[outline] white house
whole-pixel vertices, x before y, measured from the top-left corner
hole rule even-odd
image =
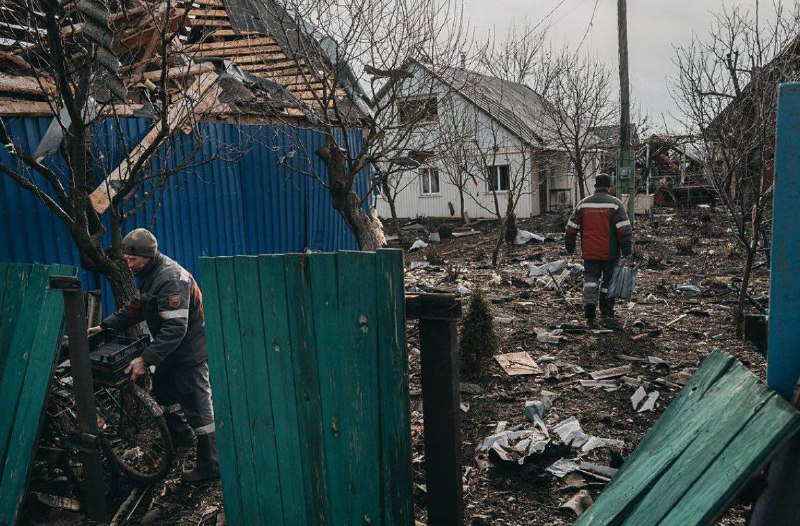
[[[419,62],[411,62],[409,68],[413,76],[403,80],[396,101],[401,130],[404,121],[413,121],[414,145],[418,149],[409,156],[421,161],[420,166],[408,169],[390,178],[397,217],[460,217],[461,201],[459,187],[463,188],[465,212],[472,218],[495,218],[495,200],[504,209],[510,196],[515,202],[515,215],[520,218],[537,216],[542,212],[575,205],[579,192],[565,152],[553,148],[547,138],[548,118],[544,108],[547,103],[540,95],[525,85],[506,81],[462,68],[450,67],[435,69]],[[391,216],[386,187],[382,195],[378,197],[376,205],[380,217]],[[588,194],[593,187],[593,178],[586,182]]]

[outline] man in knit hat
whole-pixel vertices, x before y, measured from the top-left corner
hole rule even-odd
[[[146,322],[153,341],[140,356],[132,360],[126,370],[134,382],[146,372],[148,365],[157,367],[153,379],[153,391],[156,399],[163,407],[173,440],[177,443],[190,443],[197,437],[197,459],[194,469],[182,472],[184,481],[194,483],[218,479],[218,458],[207,359],[202,294],[191,274],[174,261],[159,252],[156,238],[147,229],[138,228],[126,235],[122,242],[122,251],[128,267],[139,279],[139,294],[135,299],[102,321],[100,326],[88,329],[90,334],[105,329],[123,331],[142,321]]]

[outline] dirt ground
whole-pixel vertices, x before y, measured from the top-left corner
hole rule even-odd
[[[566,280],[560,291],[525,282],[529,266],[564,259],[563,236],[566,215],[548,215],[518,222],[520,228],[548,237],[546,242],[504,246],[501,266],[494,270],[489,263],[496,235],[492,222],[477,223],[474,235],[448,239],[406,254],[406,291],[454,292],[462,297],[466,309],[469,297],[464,289],[482,288],[490,299],[501,340],[500,353],[527,351],[540,367],[555,364],[562,375],[576,365],[585,372],[562,378],[546,378],[547,374],[508,376],[494,359],[486,362],[481,376],[461,379],[465,518],[472,525],[570,525],[576,515],[558,506],[578,492],[576,485],[583,485],[595,499],[605,484],[590,476],[567,483],[544,470],[559,457],[528,463],[524,467],[476,453],[476,447],[505,420],[508,427],[528,423],[523,413],[525,401],[541,399],[543,389],[555,395],[544,420],[549,428],[570,417],[576,417],[585,433],[624,442],[621,448],[600,447],[582,455],[581,460],[618,468],[677,393],[680,386],[711,350],[719,348],[733,354],[762,379],[765,374],[765,361],[754,344],[736,340],[730,311],[734,307],[742,260],[722,215],[700,208],[660,211],[651,218],[637,218],[635,246],[642,259],[633,302],[618,303],[616,310],[624,329],[620,332],[578,334],[565,332],[559,344],[538,342],[537,334],[564,324],[583,325],[580,309],[581,276]],[[194,488],[179,483],[181,465],[192,461],[191,452],[184,451],[168,480],[148,489],[129,524],[174,524],[198,526],[215,524],[222,506],[219,482]],[[408,330],[416,519],[426,522],[422,406],[417,326],[411,321]],[[79,515],[29,501],[22,524],[82,524],[85,520]],[[580,381],[590,379],[589,372],[630,364],[631,371],[615,390],[582,386]],[[639,384],[660,394],[653,412],[634,412],[630,399]],[[751,296],[764,299],[768,293],[768,271],[763,265],[756,270]],[[720,525],[744,524],[749,505],[738,503],[721,519]],[[413,230],[415,222],[405,222],[407,241],[428,240],[427,228],[437,226],[430,221]],[[693,282],[700,286],[700,295],[690,295],[675,288]],[[117,506],[129,494],[130,486],[118,485],[114,502]],[[633,339],[644,332],[663,328],[659,335]]]
[[[489,263],[496,236],[492,223],[477,224],[478,234],[443,241],[407,254],[407,268],[428,260],[431,265],[406,272],[407,289],[415,287],[427,292],[454,292],[461,286],[471,290],[480,286],[491,300],[501,339],[500,353],[527,351],[538,363],[575,364],[587,372],[559,380],[542,375],[508,376],[494,359],[486,362],[482,376],[461,379],[465,517],[468,524],[517,525],[570,525],[576,515],[558,507],[579,491],[542,469],[559,457],[520,468],[501,461],[488,468],[475,448],[496,429],[498,422],[532,427],[523,414],[524,401],[541,399],[542,389],[556,394],[545,420],[548,428],[574,415],[587,434],[624,441],[621,449],[599,448],[585,454],[583,460],[615,468],[629,455],[679,390],[679,386],[711,350],[719,348],[733,354],[762,379],[765,374],[765,360],[753,344],[736,340],[730,312],[736,301],[735,284],[740,283],[741,255],[735,246],[724,218],[703,209],[665,210],[650,218],[638,218],[634,245],[643,262],[638,272],[634,302],[617,303],[616,310],[624,331],[599,334],[564,334],[560,344],[542,343],[535,336],[563,324],[583,324],[580,310],[582,278],[570,279],[561,287],[565,294],[524,283],[528,267],[567,258],[562,242],[566,216],[550,215],[520,222],[519,227],[547,238],[544,243],[504,246],[503,261],[496,272]],[[611,391],[581,386],[580,379],[591,379],[587,373],[626,365],[633,369],[626,377],[642,382],[648,393],[656,389],[660,394],[655,411],[636,413],[630,399],[637,387],[620,383],[619,389]],[[420,367],[415,328],[409,330],[411,367],[415,485],[424,484],[422,437],[424,426],[420,389]],[[768,295],[768,271],[762,266],[756,272],[751,295],[758,299]],[[749,506],[737,504],[721,519],[720,524],[744,524]],[[675,289],[694,280],[702,291],[697,297]],[[685,313],[658,336],[632,339],[643,332],[661,328]],[[417,517],[424,522],[424,492],[417,486]],[[604,484],[587,477],[589,493],[596,498]],[[651,364],[647,357],[658,357],[665,363]],[[408,231],[411,240],[426,233]]]

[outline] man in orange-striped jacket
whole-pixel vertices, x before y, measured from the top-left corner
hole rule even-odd
[[[599,292],[600,311],[605,325],[617,326],[613,311],[615,301],[607,296],[608,283],[621,254],[627,258],[632,252],[632,228],[621,200],[609,194],[610,178],[607,174],[601,174],[596,177],[594,194],[582,200],[575,208],[567,224],[565,239],[566,248],[569,254],[575,253],[577,234],[581,234],[582,253],[585,269],[583,293],[584,313],[590,326],[594,325]]]

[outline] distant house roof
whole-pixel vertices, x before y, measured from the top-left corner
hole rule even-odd
[[[523,84],[508,81],[463,68],[453,67],[434,68],[419,61],[413,61],[418,65],[445,83],[491,117],[519,139],[530,145],[540,146],[546,142],[548,119],[546,108],[548,102],[534,90]]]

